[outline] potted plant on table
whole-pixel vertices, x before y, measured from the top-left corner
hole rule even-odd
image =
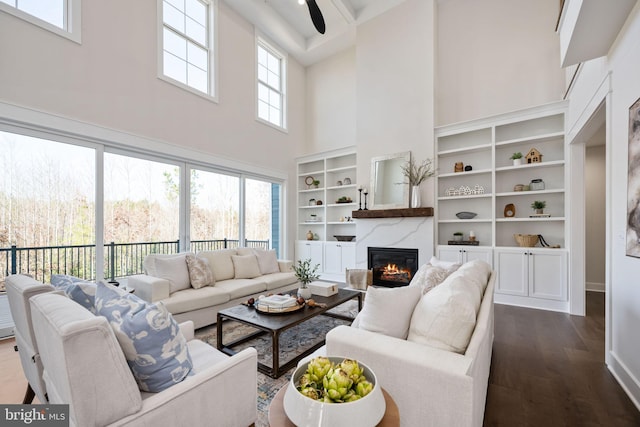
[[[311,291],[308,287],[308,284],[318,279],[319,275],[317,271],[319,267],[319,263],[312,267],[310,258],[305,260],[298,260],[296,264],[293,267],[296,279],[300,282],[300,286],[297,292],[297,296],[308,300],[311,296]]]
[[[536,214],[543,214],[543,211],[546,206],[546,201],[541,201],[535,200],[531,205],[532,209],[534,209]]]
[[[518,166],[522,164],[522,158],[523,156],[521,152],[516,152],[512,154],[513,155],[509,158],[513,160],[513,164],[514,166]]]
[[[461,232],[454,232],[453,235],[453,240],[456,241],[462,241],[463,239],[463,233]]]

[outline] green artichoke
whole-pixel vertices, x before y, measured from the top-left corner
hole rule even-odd
[[[346,396],[353,383],[353,382],[349,377],[348,373],[339,367],[334,368],[336,369],[331,369],[325,376],[323,380],[323,385],[327,396],[334,402],[343,402],[344,397]]]
[[[310,386],[306,387],[299,388],[300,393],[301,393],[305,396],[315,400],[321,400],[323,397],[320,389]]]
[[[366,380],[359,382],[356,386],[355,392],[359,397],[363,397],[370,393],[373,389],[373,384],[370,382]]]
[[[332,367],[332,364],[328,357],[319,356],[319,357],[314,358],[310,361],[307,369],[307,373],[311,381],[317,383],[315,384],[321,385],[325,376],[329,371]]]
[[[363,369],[359,365],[357,361],[350,359],[345,359],[339,365],[341,369],[345,371],[353,382],[355,385],[359,382],[362,376],[364,380],[363,373]]]

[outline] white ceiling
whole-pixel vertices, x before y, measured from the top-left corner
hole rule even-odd
[[[301,5],[295,0],[225,0],[227,5],[253,24],[257,29],[279,46],[297,59],[302,65],[307,66],[326,58],[355,44],[356,26],[381,14],[405,1],[406,0],[315,0],[322,13],[326,24],[326,31],[324,35],[317,33],[311,21],[306,3]]]

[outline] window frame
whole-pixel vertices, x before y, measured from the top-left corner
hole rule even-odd
[[[264,124],[288,134],[287,121],[287,77],[288,57],[287,53],[269,40],[263,34],[256,34],[255,39],[255,77],[255,115],[257,121]],[[280,121],[280,125],[275,124],[259,116],[259,89],[261,83],[270,89],[274,90],[280,94],[281,98]],[[281,90],[277,90],[267,83],[259,79],[259,74],[258,70],[260,65],[258,61],[258,57],[259,47],[261,47],[274,56],[280,61],[280,84]]]
[[[81,30],[82,26],[81,19],[81,0],[64,0],[64,28],[61,28],[49,22],[35,16],[18,8],[0,1],[0,10],[16,17],[24,21],[53,33],[57,35],[68,39],[81,45]]]
[[[218,103],[218,57],[218,41],[217,32],[218,0],[199,0],[207,5],[207,16],[209,27],[207,35],[208,70],[207,74],[208,90],[206,93],[199,90],[169,76],[164,73],[164,39],[163,35],[165,26],[163,14],[164,0],[157,0],[157,78],[178,87],[186,91],[199,96],[212,102]],[[172,31],[171,27],[166,26]]]

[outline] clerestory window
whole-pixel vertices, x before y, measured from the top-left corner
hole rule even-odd
[[[159,0],[159,7],[161,11],[161,34],[160,76],[167,81],[199,94],[204,94],[216,98],[214,67],[214,31],[215,1],[199,0]]]
[[[24,0],[0,0],[0,10],[15,16],[34,25],[38,26],[59,35],[80,43],[81,13],[81,0],[48,0],[44,1]]]
[[[261,38],[257,36],[257,113],[258,119],[282,129],[286,129],[286,57],[283,53]]]

